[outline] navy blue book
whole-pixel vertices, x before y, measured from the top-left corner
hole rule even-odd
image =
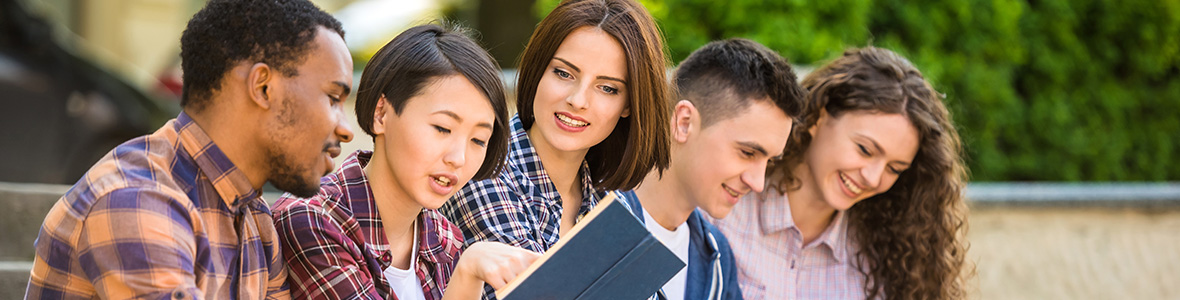
[[[655,238],[618,199],[616,193],[611,192],[567,234],[563,234],[560,241],[520,275],[503,288],[495,292],[500,300],[537,299],[645,299],[654,294],[686,265],[675,254]]]

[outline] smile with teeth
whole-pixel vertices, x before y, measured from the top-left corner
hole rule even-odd
[[[723,187],[727,193],[734,197],[738,197],[742,194],[741,193],[724,185],[723,186]]]
[[[435,177],[433,178],[435,182],[444,187],[449,187],[451,184],[451,180],[448,178],[444,176],[438,176],[440,177]]]
[[[565,115],[561,114],[555,114],[559,120],[565,124],[566,125],[573,127],[584,127],[589,125],[589,123],[580,121],[570,118]]]
[[[848,190],[854,194],[858,195],[862,193],[863,191],[854,184],[852,183],[850,178],[848,178],[845,174],[841,173],[840,174],[840,178],[842,183]]]

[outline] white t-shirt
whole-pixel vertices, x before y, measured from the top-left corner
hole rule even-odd
[[[422,284],[420,280],[416,275],[415,268],[418,259],[417,255],[419,234],[415,226],[414,233],[414,240],[409,267],[408,269],[400,269],[393,266],[387,268],[382,272],[390,285],[393,293],[397,299],[406,300],[425,300]]]
[[[688,256],[690,240],[690,230],[686,222],[682,223],[673,231],[669,231],[652,218],[650,214],[644,209],[643,212],[646,226],[656,239],[660,241],[687,265],[689,260]],[[683,268],[663,286],[663,291],[669,300],[681,300],[685,297],[687,273],[687,267]]]

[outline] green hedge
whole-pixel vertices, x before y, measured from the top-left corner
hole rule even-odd
[[[673,59],[677,61],[708,41],[731,37],[751,38],[779,51],[795,64],[815,66],[836,57],[846,48],[871,44],[893,50],[911,59],[946,97],[963,138],[973,181],[1180,181],[1180,65],[1180,0],[1059,0],[1037,1],[987,0],[910,1],[831,0],[827,1],[693,0],[642,0],[663,27]],[[536,5],[539,16],[551,9],[558,1],[542,0]]]

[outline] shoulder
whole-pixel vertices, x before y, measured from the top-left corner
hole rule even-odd
[[[442,211],[451,213],[459,207],[465,207],[473,212],[476,208],[494,205],[502,201],[516,201],[524,198],[523,188],[526,183],[518,180],[524,176],[519,176],[517,171],[510,168],[505,168],[495,177],[489,179],[478,181],[472,181],[466,184],[452,199],[445,207]]]
[[[97,198],[115,190],[127,188],[170,190],[182,190],[181,186],[196,179],[198,173],[190,160],[178,154],[182,149],[176,148],[176,138],[160,132],[129,140],[117,146],[105,155],[81,177],[72,189],[90,194]],[[187,163],[193,167],[186,173],[185,168],[173,169],[179,164]],[[185,182],[177,182],[177,175],[187,175],[191,178],[178,178]]]
[[[437,246],[441,249],[443,254],[453,259],[457,258],[463,247],[464,243],[464,237],[458,226],[447,220],[442,214],[435,210],[427,210],[423,211],[423,219],[432,225],[428,230],[431,234],[436,236],[439,243]]]
[[[732,248],[728,239],[717,227],[707,220],[699,210],[693,212],[690,218],[690,223],[697,223],[692,234],[701,236],[709,247],[713,248],[712,250],[720,253],[723,258],[728,257],[732,259],[733,254]]]

